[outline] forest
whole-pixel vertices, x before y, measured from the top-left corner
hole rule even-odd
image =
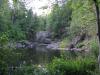
[[[36,1],[38,0],[0,0],[0,75],[100,75],[100,47],[100,0],[46,0],[50,2],[50,1],[54,1],[50,7],[46,5],[39,8],[38,12],[39,14],[40,10],[46,11],[45,10],[49,9],[51,10],[47,12],[49,13],[42,12],[44,13],[42,15],[38,15],[33,8],[29,7],[26,6],[33,2],[31,1]],[[38,8],[38,3],[33,4],[33,5],[37,4],[36,8],[37,6]],[[44,0],[40,0],[38,1],[43,1]]]

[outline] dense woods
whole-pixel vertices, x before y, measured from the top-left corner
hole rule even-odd
[[[100,64],[98,61],[100,37],[100,9],[99,11],[100,5],[100,1],[98,0],[57,0],[52,4],[52,8],[50,13],[46,15],[37,15],[32,8],[28,9],[26,3],[27,5],[27,1],[23,0],[13,0],[13,3],[9,3],[9,0],[0,0],[0,75],[99,75],[99,69],[98,65]],[[47,7],[46,6],[41,8],[42,9],[46,9]],[[43,55],[42,52],[46,52],[47,54],[43,53]]]

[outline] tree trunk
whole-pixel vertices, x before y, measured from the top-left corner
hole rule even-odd
[[[99,71],[100,69],[100,13],[99,9],[98,0],[93,0],[95,5],[96,12],[97,20],[98,31],[97,36],[98,34],[99,46],[99,54],[98,58],[99,66]]]

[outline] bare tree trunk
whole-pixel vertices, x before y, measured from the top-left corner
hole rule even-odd
[[[93,0],[95,5],[96,13],[97,17],[97,21],[98,31],[97,36],[98,34],[99,46],[99,54],[98,58],[99,66],[99,71],[100,69],[100,13],[99,9],[98,0]]]

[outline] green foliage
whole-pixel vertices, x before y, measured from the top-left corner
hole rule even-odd
[[[1,34],[0,37],[0,75],[7,75],[8,73],[8,69],[9,65],[17,65],[17,60],[18,62],[20,58],[20,54],[13,52],[15,51],[9,48],[8,47],[7,45],[9,41],[8,34],[5,32]],[[16,58],[16,59],[15,60],[15,58]]]
[[[48,27],[47,24],[48,17],[44,16],[39,16],[39,24],[37,28],[38,28],[38,31],[45,31],[47,28]]]
[[[90,40],[89,44],[90,42],[90,48],[93,56],[94,55],[97,59],[99,52],[99,48],[98,43],[96,39],[94,39]]]
[[[53,33],[53,37],[60,38],[64,38],[62,37],[69,36],[65,39],[63,39],[60,45],[61,48],[63,48],[67,47],[70,41],[69,40],[69,39],[73,39],[76,35],[80,34],[85,33],[87,34],[89,41],[86,40],[86,42],[79,43],[76,47],[78,48],[82,48],[83,45],[87,47],[89,45],[92,53],[95,57],[97,57],[99,52],[98,53],[99,48],[97,44],[98,44],[96,40],[92,39],[90,40],[89,38],[92,37],[96,36],[96,19],[93,5],[91,0],[66,0],[69,2],[67,2],[61,6],[58,5],[60,4],[54,4],[53,8],[50,14],[46,16],[37,16],[35,13],[34,15],[32,9],[28,10],[26,9],[25,4],[26,3],[20,2],[23,0],[13,0],[14,2],[13,8],[10,8],[7,2],[9,1],[7,0],[2,0],[2,2],[1,4],[1,0],[0,1],[0,69],[0,75],[6,75],[7,71],[6,70],[7,66],[11,65],[20,66],[16,63],[21,60],[20,56],[21,57],[27,56],[26,57],[26,59],[29,59],[31,55],[31,59],[33,59],[31,50],[26,50],[28,51],[23,50],[23,56],[20,52],[22,51],[20,49],[19,52],[6,47],[9,41],[16,40],[14,41],[25,40],[34,41],[35,35],[37,31],[41,31],[46,30],[50,31]],[[50,74],[48,75],[91,75],[91,72],[94,71],[96,62],[95,61],[94,59],[84,58],[72,60],[68,60],[62,59],[56,58],[58,59],[54,59],[46,68],[30,65],[23,65],[21,69],[15,70],[16,75],[45,75],[49,74],[47,72],[49,71]],[[69,52],[64,55],[61,56],[69,56],[68,58],[74,57],[75,59],[75,55],[79,55],[77,53],[73,52]],[[1,73],[5,73],[3,74],[1,74]],[[87,42],[89,43],[88,45]],[[26,56],[25,54],[26,52]]]
[[[66,38],[62,40],[60,44],[61,49],[62,48],[64,48],[68,47],[68,46],[70,42],[68,38]]]
[[[91,72],[95,70],[96,67],[95,66],[96,63],[94,59],[84,58],[85,59],[81,58],[76,60],[68,60],[62,59],[56,58],[58,59],[54,59],[48,66],[48,68],[50,75],[92,75]]]
[[[38,31],[39,26],[39,22],[40,22],[38,17],[35,13],[34,15],[31,8],[27,13],[26,23],[26,27],[24,24],[24,32],[27,34],[25,35],[29,37],[25,37],[29,40],[35,39],[34,38],[35,33]],[[23,27],[22,26],[22,28],[23,28]]]
[[[75,1],[73,0],[72,3],[72,19],[71,23],[70,30],[71,37],[75,37],[76,35],[80,33],[85,32],[89,35],[90,35],[94,36],[96,33],[96,20],[95,13],[93,7],[93,3],[92,5],[91,1],[87,0],[81,1],[82,0]]]
[[[69,30],[67,30],[70,25],[71,17],[71,12],[72,12],[70,7],[70,3],[68,1],[67,3],[61,6],[60,6],[57,4],[54,5],[51,13],[49,19],[49,28],[50,28],[54,35],[54,37],[60,37],[60,38],[64,36],[65,36],[64,33],[67,34],[67,31]]]
[[[14,72],[15,72],[15,75],[47,75],[47,72],[45,68],[37,66],[38,65],[25,65],[21,66],[21,68],[17,68]]]
[[[23,40],[21,39],[25,40],[28,39],[26,40],[34,39],[34,36],[38,28],[40,20],[39,19],[37,15],[32,13],[34,12],[30,9],[31,10],[27,10],[25,6],[25,5],[22,1],[16,0],[14,0],[14,4],[13,6],[15,7],[11,8],[7,2],[3,1],[2,8],[0,6],[0,15],[1,13],[0,18],[0,32],[8,32],[8,37],[9,35],[10,40],[16,40],[14,41]]]
[[[24,33],[21,29],[22,28],[20,28],[16,26],[12,26],[12,28],[8,31],[9,39],[12,40],[19,41],[17,40],[22,40],[26,39],[25,31]]]
[[[10,12],[7,2],[4,2],[6,0],[4,0],[2,5],[2,7],[0,7],[0,32],[7,32],[8,29],[11,21],[10,20]]]
[[[75,46],[78,48],[82,48],[83,45],[84,47],[84,44],[82,43],[80,43]]]
[[[0,60],[0,75],[7,75],[7,65],[5,64],[6,63]]]
[[[18,62],[20,59],[21,54],[19,54],[15,52],[11,49],[10,48],[6,48],[2,47],[4,48],[0,48],[0,75],[8,75],[9,71],[10,70],[12,70],[8,67],[14,66],[18,66],[19,65]],[[16,59],[15,60],[15,58],[16,58]]]
[[[4,34],[3,32],[0,38],[0,42],[2,46],[7,44],[8,42],[8,36],[6,32]]]

